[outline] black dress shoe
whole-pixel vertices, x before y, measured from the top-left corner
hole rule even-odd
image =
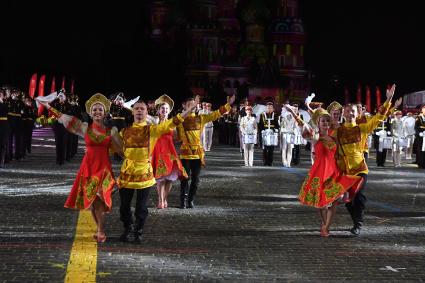
[[[138,244],[142,243],[141,242],[143,231],[144,230],[140,229],[134,232],[134,243]]]
[[[353,233],[352,234],[357,236],[360,235],[361,228],[357,226],[353,226],[349,231],[351,232],[349,233]]]
[[[121,234],[120,239],[121,242],[129,242],[130,240],[130,236],[132,231],[133,233],[133,228],[131,225],[130,227],[126,227],[123,233]]]

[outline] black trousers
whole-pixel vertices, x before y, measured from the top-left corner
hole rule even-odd
[[[10,116],[8,117],[9,125],[9,150],[8,150],[10,160],[14,159],[13,158],[17,159],[21,159],[22,157],[23,138],[22,121],[21,117]]]
[[[189,179],[182,179],[181,182],[181,189],[180,200],[183,201],[187,197],[189,201],[193,201],[194,198],[196,194],[200,180],[199,176],[201,171],[201,165],[202,167],[201,160],[199,159],[181,159],[182,164],[191,180],[190,187],[189,186]]]
[[[263,158],[265,167],[266,166],[272,166],[273,162],[274,146],[264,146],[263,153]]]
[[[34,122],[33,120],[23,120],[23,127],[24,129],[23,140],[22,155],[25,156],[27,152],[30,153],[31,153],[32,141],[32,137]]]
[[[377,150],[376,157],[377,166],[384,166],[386,159],[387,153],[387,149],[383,149],[382,152],[379,152],[379,150]]]
[[[292,159],[291,164],[294,165],[298,165],[300,162],[300,145],[294,145],[294,147],[292,151]]]
[[[123,223],[125,228],[127,228],[133,224],[133,219],[131,213],[131,204],[134,193],[136,192],[136,202],[135,215],[136,223],[135,229],[138,230],[144,229],[143,228],[148,215],[147,201],[149,196],[150,188],[136,189],[120,188],[119,191],[121,203],[120,206],[120,219]]]
[[[416,163],[417,163],[419,168],[425,168],[425,153],[423,150],[422,152],[422,147],[423,137],[416,137],[415,142],[417,139],[416,152]]]
[[[367,180],[367,174],[362,173],[358,175],[358,176],[362,177],[363,181],[362,185],[358,192],[357,193],[352,202],[346,204],[346,207],[352,219],[354,226],[361,227],[364,221],[364,211],[367,200],[367,199],[364,193],[364,190],[366,186]]]
[[[56,162],[60,165],[64,163],[66,157],[66,153],[68,137],[69,136],[67,131],[62,124],[56,122],[52,127],[54,134],[55,138],[56,152]]]
[[[0,167],[3,167],[4,163],[7,162],[7,153],[9,141],[9,135],[8,130],[9,132],[7,121],[0,121]]]

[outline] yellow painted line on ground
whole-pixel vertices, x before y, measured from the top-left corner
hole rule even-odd
[[[90,211],[80,210],[79,216],[74,240],[68,264],[65,278],[65,282],[77,283],[82,282],[96,282],[97,258],[97,242],[93,239],[93,235],[96,231],[97,228]]]

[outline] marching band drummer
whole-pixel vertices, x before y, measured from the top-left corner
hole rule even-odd
[[[422,105],[420,109],[420,113],[417,118],[416,121],[415,125],[417,144],[416,153],[416,157],[417,163],[419,168],[425,168],[425,138],[424,140],[425,134],[425,104],[423,105]]]
[[[379,123],[379,125],[375,128],[374,133],[374,146],[376,150],[376,162],[378,167],[384,167],[386,159],[387,153],[387,149],[391,148],[391,144],[383,141],[389,140],[387,139],[392,137],[388,136],[391,134],[388,119],[385,120]]]
[[[262,113],[260,119],[258,127],[262,135],[263,158],[264,166],[272,166],[273,160],[274,147],[278,145],[278,140],[277,135],[279,127],[278,119],[278,115],[274,111],[274,106],[273,102],[267,102],[266,107],[266,111]]]
[[[403,139],[404,141],[405,135],[405,131],[403,126],[403,122],[401,119],[402,115],[402,111],[397,111],[394,113],[395,117],[391,122],[391,133],[393,137],[393,159],[394,167],[401,167],[401,152],[404,146],[406,145],[402,144]]]
[[[282,162],[284,167],[291,167],[292,151],[294,147],[295,137],[295,133],[298,126],[295,120],[290,112],[285,111],[285,107],[282,110],[281,116],[279,120],[281,136],[281,140]]]
[[[403,127],[404,127],[407,140],[408,144],[406,150],[406,159],[411,160],[412,158],[412,154],[415,137],[415,118],[414,118],[412,113],[408,112],[406,117],[403,120]]]
[[[240,130],[243,138],[242,139],[243,142],[245,166],[253,167],[254,144],[256,144],[257,136],[257,123],[255,118],[252,114],[252,106],[245,106],[245,110],[246,116],[242,117],[240,121]]]

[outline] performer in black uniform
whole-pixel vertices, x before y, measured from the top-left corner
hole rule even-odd
[[[3,168],[5,162],[9,139],[9,133],[8,112],[8,106],[6,102],[5,101],[5,95],[4,91],[0,89],[0,168]]]
[[[420,108],[420,113],[417,118],[415,123],[416,139],[417,140],[416,147],[416,157],[417,163],[419,168],[425,168],[425,147],[424,143],[425,129],[425,104]]]
[[[9,134],[9,148],[10,160],[14,159],[18,160],[22,160],[22,152],[23,142],[22,135],[23,137],[22,124],[22,118],[23,106],[24,106],[22,101],[19,97],[20,95],[18,90],[12,91],[10,99],[8,101],[8,120],[10,129]]]
[[[121,92],[116,94],[111,95],[110,99],[112,103],[110,109],[110,113],[112,117],[112,125],[110,126],[116,126],[119,131],[122,129],[127,127],[127,125],[131,125],[132,121],[132,112],[128,109],[124,107],[125,99],[125,95]]]
[[[380,148],[380,138],[386,137],[389,135],[390,129],[390,124],[387,119],[386,120],[379,123],[377,127],[375,128],[373,136],[374,140],[374,147],[376,150],[376,160],[377,166],[384,167],[385,165],[386,158],[387,154],[387,149],[381,148],[381,151]]]
[[[67,114],[75,117],[81,120],[82,119],[82,115],[80,107],[78,103],[78,98],[79,97],[74,94],[64,94],[67,98],[68,106],[68,113],[65,114]],[[68,131],[67,133],[68,135],[66,150],[66,161],[70,161],[75,155],[77,153],[78,147],[78,135],[72,133]]]
[[[22,157],[26,157],[26,153],[31,153],[32,140],[32,136],[34,124],[36,117],[36,110],[34,106],[34,102],[28,95],[25,99],[22,117],[23,135]]]
[[[69,136],[68,131],[64,128],[63,124],[62,124],[57,121],[55,121],[52,126],[55,138],[56,150],[56,163],[59,165],[63,165],[66,157],[66,151],[67,143]],[[65,94],[61,92],[58,96],[50,105],[61,113],[68,114],[70,110],[70,106],[66,99]]]
[[[267,105],[267,110],[260,115],[260,120],[258,126],[259,132],[263,134],[264,133],[269,132],[266,134],[273,134],[278,132],[279,128],[279,122],[278,124],[279,115],[274,112],[274,107],[273,102],[267,102],[266,107]],[[274,145],[265,145],[263,139],[262,143],[263,151],[263,162],[265,166],[272,166],[273,164]]]

